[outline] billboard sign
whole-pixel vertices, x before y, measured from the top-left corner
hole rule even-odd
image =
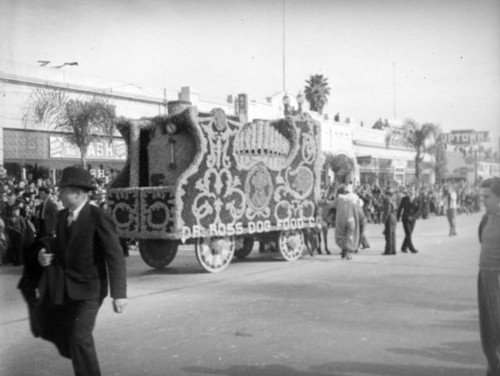
[[[472,130],[460,130],[452,131],[449,133],[445,133],[441,134],[441,138],[444,143],[454,145],[469,145],[477,143],[488,142],[490,141],[489,135],[489,131],[477,131],[470,129]]]
[[[114,140],[111,144],[106,140],[98,140],[91,142],[88,148],[86,158],[89,160],[113,160],[122,161],[126,160],[127,150],[126,144],[124,140]],[[80,159],[80,151],[76,146],[72,144],[63,136],[51,136],[49,145],[50,149],[50,158]]]

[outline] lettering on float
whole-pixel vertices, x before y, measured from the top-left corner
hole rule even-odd
[[[242,235],[245,229],[242,222],[236,222],[235,224],[231,223],[227,224],[222,223],[218,224],[211,224],[208,228],[198,225],[194,225],[191,227],[183,226],[182,230],[181,241],[184,243],[187,239],[192,238],[222,236],[229,236]],[[307,218],[289,218],[282,220],[277,220],[276,226],[275,230],[289,230],[307,228],[321,228],[321,221],[319,218],[309,217]],[[255,221],[247,223],[247,233],[249,234],[269,232],[272,230],[271,220],[266,220],[264,221]]]

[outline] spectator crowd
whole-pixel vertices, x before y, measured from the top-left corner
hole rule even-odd
[[[50,205],[58,210],[62,209],[62,205],[59,200],[57,188],[51,179],[33,178],[33,174],[28,174],[27,179],[18,179],[8,176],[0,177],[0,265],[9,264],[16,266],[23,265],[25,253],[32,245],[36,238],[52,235],[54,229],[54,224],[49,225],[49,214],[47,210]],[[93,192],[92,203],[101,207],[105,206],[105,185],[97,180],[97,190]]]
[[[0,177],[0,193],[2,198],[0,202],[0,265],[6,264],[19,265],[23,264],[25,252],[31,247],[36,238],[51,235],[54,226],[49,226],[47,207],[49,203],[56,206],[58,210],[63,209],[59,200],[57,187],[51,179],[34,178],[32,174],[28,174],[27,179],[19,179],[8,176]],[[333,200],[346,190],[359,196],[361,209],[357,212],[356,216],[361,223],[359,236],[361,249],[370,247],[368,241],[364,235],[364,227],[368,224],[385,224],[387,215],[387,192],[391,193],[391,200],[396,208],[413,185],[393,185],[384,189],[374,184],[364,184],[353,187],[335,183],[323,189],[323,196],[325,200]],[[457,214],[470,214],[480,211],[480,198],[478,186],[462,182],[427,185],[422,185],[415,190],[421,206],[420,218],[424,220],[432,216],[446,216],[450,206],[447,194],[452,188],[456,196],[454,202]],[[106,184],[98,179],[96,183],[97,188],[92,194],[91,200],[94,205],[105,207]],[[332,210],[324,225],[335,226],[335,210]],[[123,244],[125,254],[128,245]],[[349,257],[344,248],[344,257]]]
[[[363,202],[363,210],[367,223],[372,224],[383,224],[383,208],[384,198],[388,190],[391,191],[398,205],[404,196],[410,189],[415,188],[422,205],[421,219],[427,219],[432,216],[445,216],[448,205],[446,198],[447,192],[452,186],[457,194],[457,213],[469,215],[480,211],[481,200],[478,186],[469,183],[461,182],[459,183],[438,183],[430,185],[421,185],[417,188],[413,184],[401,185],[395,184],[383,189],[377,185],[373,184],[367,184],[359,185],[354,188],[354,192],[360,197]],[[335,183],[323,190],[323,196],[333,200],[337,196],[339,191],[345,190],[345,185]]]
[[[469,215],[481,211],[480,187],[463,182],[457,183],[447,182],[442,184],[422,185],[409,184],[405,185],[393,184],[382,189],[377,185],[362,184],[355,187],[351,184],[332,184],[323,190],[319,213],[323,226],[334,227],[336,243],[342,250],[342,258],[350,259],[353,253],[357,253],[358,249],[369,248],[369,243],[364,233],[367,224],[380,224],[384,226],[383,234],[386,242],[384,255],[396,255],[396,244],[395,231],[398,221],[402,221],[405,236],[400,252],[407,252],[418,253],[412,241],[412,233],[417,219],[427,219],[433,216],[446,216],[450,225],[449,236],[456,236],[456,214],[463,214]],[[326,252],[329,253],[326,242],[326,232],[323,228],[322,235]],[[320,240],[317,249],[321,253]]]

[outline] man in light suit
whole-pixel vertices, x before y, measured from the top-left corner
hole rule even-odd
[[[59,188],[59,195],[64,207],[57,215],[56,237],[50,249],[42,248],[38,254],[38,260],[45,270],[39,285],[41,297],[39,315],[40,329],[39,336],[55,343],[61,355],[71,359],[76,376],[101,376],[92,334],[98,310],[107,294],[109,285],[115,313],[122,313],[127,303],[126,294],[126,270],[125,261],[115,226],[110,217],[99,208],[89,204],[89,193],[93,188],[91,176],[88,171],[78,167],[69,167],[63,170]]]

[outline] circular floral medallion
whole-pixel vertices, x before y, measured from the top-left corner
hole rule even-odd
[[[252,207],[257,210],[262,209],[268,205],[271,199],[274,189],[271,175],[270,173],[263,163],[259,163],[250,170],[247,176],[245,184],[245,192]]]

